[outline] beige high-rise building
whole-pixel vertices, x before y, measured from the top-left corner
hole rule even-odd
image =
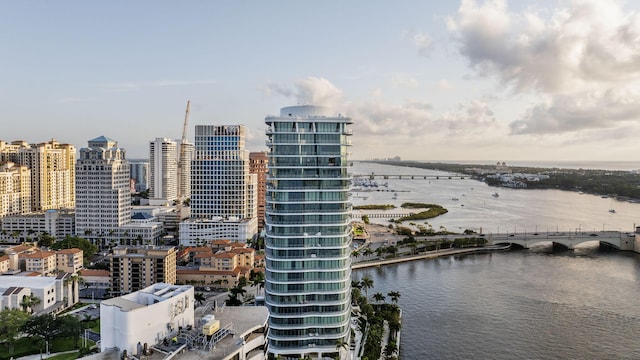
[[[166,138],[157,138],[149,143],[149,165],[150,163],[149,199],[151,205],[163,205],[167,204],[172,205],[178,196],[178,175],[177,171],[178,165],[178,149],[176,141]]]
[[[268,168],[268,158],[266,152],[251,152],[249,156],[249,161],[250,173],[257,175],[257,206],[258,228],[259,233],[264,228],[265,210],[266,183],[266,179]]]
[[[118,246],[113,249],[113,253],[110,258],[110,272],[111,274],[110,285],[111,296],[119,296],[143,289],[156,283],[162,283],[175,284],[176,280],[176,248],[169,246],[165,247],[143,246],[139,247],[123,246]]]
[[[71,208],[75,207],[75,173],[76,151],[73,145],[67,144],[62,144],[55,140],[36,144],[29,144],[23,141],[15,141],[10,144],[0,140],[0,163],[11,161],[20,165],[27,166],[31,171],[31,211],[40,211],[52,209]]]
[[[0,218],[11,215],[19,215],[27,213],[31,211],[31,173],[28,167],[16,164],[12,162],[7,162],[0,165]]]

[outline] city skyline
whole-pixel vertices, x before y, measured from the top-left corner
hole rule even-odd
[[[131,159],[148,157],[148,142],[157,137],[180,139],[186,101],[192,100],[188,137],[193,142],[195,125],[238,123],[247,127],[247,150],[266,151],[264,117],[282,106],[310,104],[332,107],[355,119],[352,159],[399,157],[414,160],[473,160],[500,161],[529,160],[634,160],[639,146],[633,137],[640,129],[640,65],[640,22],[637,3],[589,0],[520,2],[495,0],[435,3],[412,1],[400,5],[381,2],[324,3],[258,2],[229,3],[187,2],[86,3],[77,1],[47,2],[3,2],[0,14],[0,37],[7,55],[0,60],[3,69],[0,104],[3,127],[2,140],[38,143],[53,139],[80,147],[98,134],[117,139]]]

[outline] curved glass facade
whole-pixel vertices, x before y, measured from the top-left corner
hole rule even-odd
[[[340,340],[348,343],[350,334],[351,239],[349,186],[350,181],[347,169],[347,149],[351,132],[347,127],[352,123],[351,118],[329,114],[326,108],[311,106],[294,106],[281,109],[280,116],[270,116],[266,118],[269,152],[269,170],[267,178],[266,214],[265,222],[266,270],[265,301],[270,311],[270,324],[268,352],[272,355],[299,357],[309,354],[319,356],[333,356],[337,353],[336,343]]]

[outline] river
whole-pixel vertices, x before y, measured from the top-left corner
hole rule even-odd
[[[359,279],[368,274],[374,281],[374,288],[368,293],[396,291],[402,293],[398,304],[404,309],[400,359],[640,359],[640,254],[601,250],[594,241],[571,251],[553,251],[549,244],[541,244],[528,250],[449,257],[353,271],[353,279]],[[551,230],[601,229],[631,231],[635,222],[640,223],[640,204],[618,202],[596,196],[552,190],[514,190],[488,187],[480,182],[468,180],[377,180],[387,182],[391,192],[367,192],[368,199],[354,198],[354,204],[402,203],[406,201],[438,203],[448,208],[450,213],[429,222],[435,227],[443,226],[450,230],[483,227],[485,232]],[[353,174],[387,173],[392,174],[434,174],[427,170],[354,163]],[[617,214],[608,213],[609,207],[616,207]],[[497,199],[490,195],[496,191],[501,195]],[[395,191],[398,199],[392,198]]]

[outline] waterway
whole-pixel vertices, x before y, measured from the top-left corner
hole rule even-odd
[[[541,244],[528,250],[449,257],[353,271],[353,278],[357,280],[366,275],[374,279],[374,288],[368,293],[399,291],[404,318],[400,359],[640,359],[640,275],[640,254],[600,250],[595,241],[572,251],[553,251],[549,244]],[[552,190],[518,190],[490,188],[474,180],[444,180],[440,181],[416,180],[384,180],[393,192],[369,192],[368,199],[355,198],[354,203],[399,203],[407,201],[440,203],[450,210],[447,215],[429,222],[436,227],[441,225],[451,230],[483,227],[487,231],[531,231],[558,227],[559,231],[586,229],[632,230],[634,222],[640,223],[640,204],[617,202],[595,196]],[[352,173],[434,173],[425,170],[355,163]],[[501,195],[497,199],[490,195],[496,191]],[[615,206],[617,213],[611,214],[608,209]],[[392,199],[395,190],[399,199]],[[459,201],[449,200],[455,196]]]

